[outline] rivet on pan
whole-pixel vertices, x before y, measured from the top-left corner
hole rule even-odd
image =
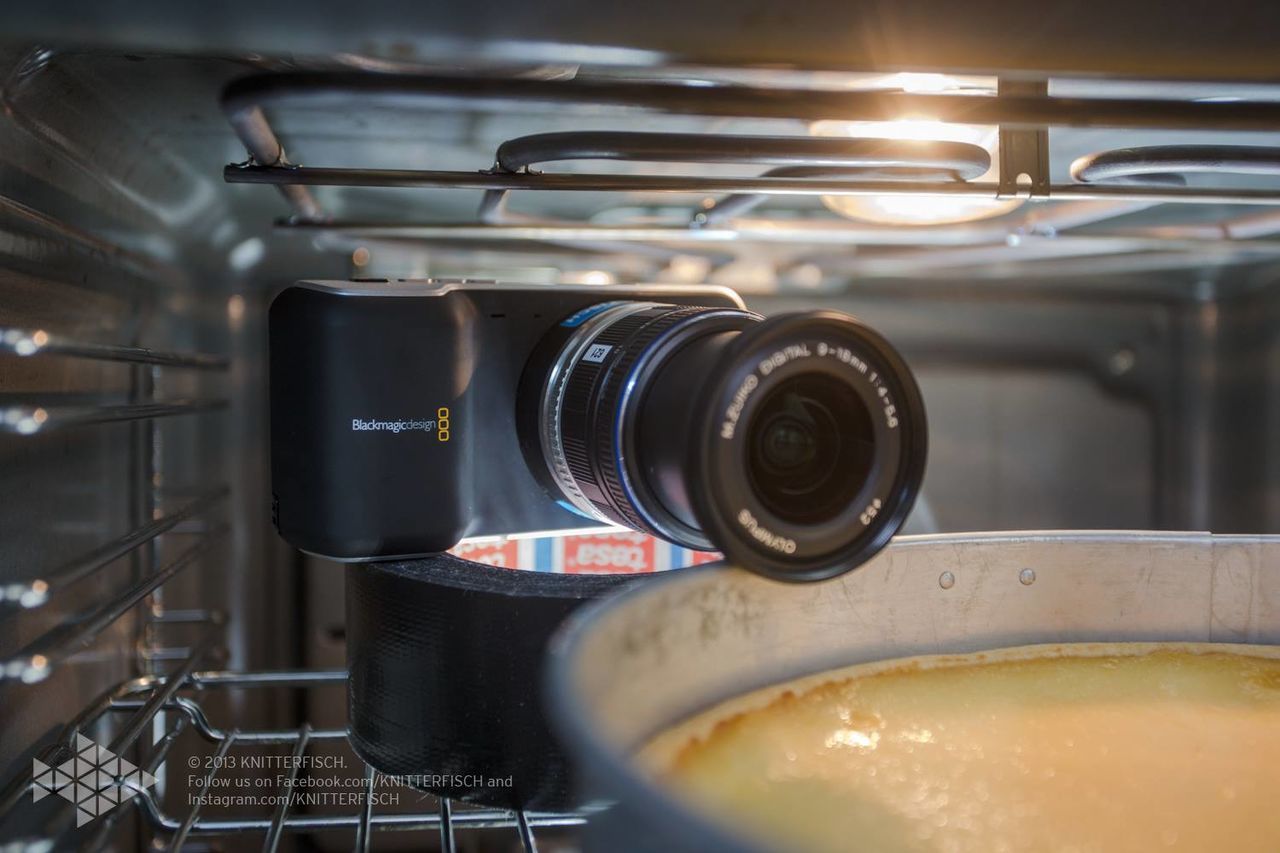
[[[1030,568],[1023,568],[1019,574],[1019,580],[1024,585],[1029,585],[1033,584],[1036,578],[1036,574],[1034,570]]]
[[[955,575],[950,571],[944,571],[939,577],[939,586],[944,589],[949,589],[953,587],[955,583]]]

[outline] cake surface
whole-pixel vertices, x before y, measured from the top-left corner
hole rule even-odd
[[[1280,647],[1206,644],[1083,644],[1025,647],[964,655],[933,656],[859,665],[768,688],[722,704],[662,733],[642,749],[639,758],[667,787],[742,836],[789,850],[944,851],[1280,850]]]

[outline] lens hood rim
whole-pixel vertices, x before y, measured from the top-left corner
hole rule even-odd
[[[838,311],[822,310],[776,315],[743,331],[731,345],[705,382],[705,399],[712,401],[696,424],[697,439],[690,443],[689,473],[696,480],[688,485],[695,515],[708,538],[717,544],[727,560],[764,576],[783,581],[820,581],[853,570],[877,554],[902,527],[921,489],[927,460],[927,423],[924,402],[913,374],[902,357],[883,336],[856,318]],[[844,543],[823,554],[797,557],[765,549],[751,540],[737,516],[744,501],[760,506],[754,495],[726,494],[726,485],[736,477],[728,466],[745,464],[741,449],[749,440],[747,428],[752,410],[766,395],[769,379],[759,380],[760,394],[753,390],[740,411],[739,428],[730,439],[721,436],[726,413],[747,376],[755,375],[768,350],[813,340],[824,329],[834,344],[847,347],[866,363],[897,410],[897,460],[881,460],[876,464],[896,466],[876,517]]]

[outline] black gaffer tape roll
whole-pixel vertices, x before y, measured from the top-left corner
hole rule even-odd
[[[554,631],[574,609],[627,583],[642,580],[632,575],[573,575],[495,568],[443,554],[428,559],[351,565],[346,571],[348,693],[350,740],[360,757],[383,774],[407,777],[413,786],[441,795],[494,806],[556,810],[574,805],[569,762],[547,727],[541,702],[546,647]]]

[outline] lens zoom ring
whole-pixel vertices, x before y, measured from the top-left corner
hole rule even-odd
[[[635,508],[622,483],[622,473],[616,463],[618,456],[615,446],[616,425],[615,420],[625,383],[635,365],[651,344],[669,330],[689,317],[705,313],[706,308],[686,308],[669,311],[640,330],[627,342],[625,350],[619,354],[600,392],[594,427],[595,435],[593,445],[601,481],[615,507],[628,526],[658,534]]]
[[[615,347],[608,358],[593,371],[582,370],[582,385],[575,385],[576,375],[570,379],[565,398],[566,422],[571,419],[583,431],[564,429],[565,458],[576,460],[569,465],[577,482],[597,483],[598,489],[584,489],[584,494],[604,513],[619,523],[634,529],[657,533],[635,509],[622,482],[622,473],[618,468],[615,444],[616,416],[624,385],[632,369],[651,344],[671,328],[691,316],[706,312],[705,307],[677,308],[662,306],[620,319],[597,337],[594,343]],[[594,396],[595,406],[591,411],[592,388],[602,381],[602,385]],[[569,415],[571,405],[575,411]]]

